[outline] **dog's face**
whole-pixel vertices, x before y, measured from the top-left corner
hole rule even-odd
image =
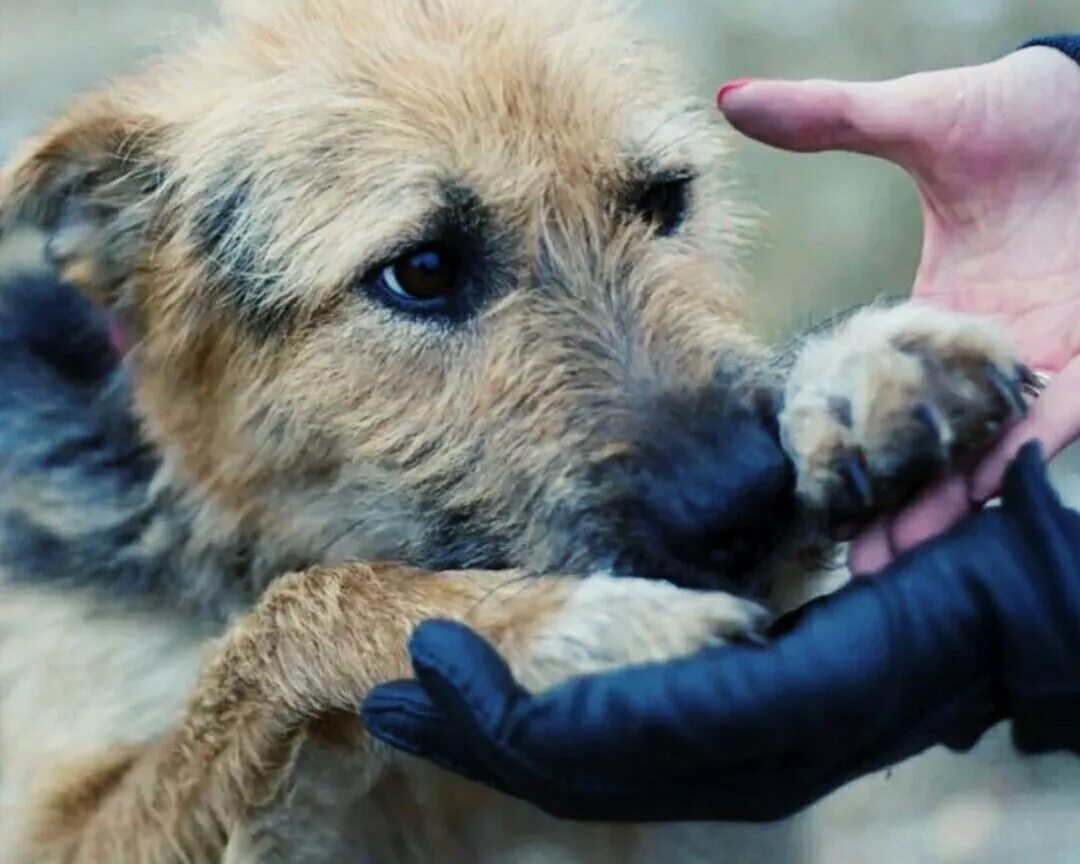
[[[717,423],[726,414],[754,410],[756,347],[744,332],[730,257],[737,225],[722,189],[723,140],[707,109],[683,98],[651,51],[633,41],[606,6],[561,0],[288,0],[232,12],[226,26],[174,59],[83,103],[13,164],[1,187],[6,213],[46,225],[59,266],[115,307],[128,337],[137,409],[163,455],[240,524],[314,556],[393,557],[434,568],[511,564],[539,569],[694,568],[693,523],[677,543],[657,543],[654,534],[702,497],[671,463],[715,464],[724,456]]]

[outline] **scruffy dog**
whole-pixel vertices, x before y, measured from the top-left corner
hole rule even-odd
[[[354,708],[373,684],[406,675],[405,640],[422,619],[464,618],[495,642],[531,687],[616,664],[670,657],[760,625],[759,606],[708,587],[715,553],[708,490],[730,453],[722,431],[733,417],[776,418],[796,467],[802,539],[777,539],[776,550],[807,544],[902,498],[931,469],[979,448],[1019,407],[1020,371],[1004,338],[985,323],[913,306],[871,310],[807,344],[786,375],[744,327],[732,250],[741,229],[724,189],[724,139],[708,108],[685,98],[655,51],[634,39],[615,8],[581,0],[283,0],[230,7],[221,26],[164,62],[82,101],[13,159],[0,179],[2,224],[38,226],[59,274],[85,290],[77,296],[55,280],[24,281],[0,295],[0,754],[3,860],[9,864],[165,864],[169,862],[565,862],[717,860],[718,847],[652,830],[568,825],[380,748],[365,738]],[[105,333],[120,328],[127,350],[119,361]],[[763,578],[785,566],[778,552],[759,571]]]

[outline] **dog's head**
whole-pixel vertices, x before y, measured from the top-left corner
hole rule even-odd
[[[137,412],[162,456],[227,516],[265,538],[313,556],[392,557],[431,567],[515,564],[539,570],[615,567],[686,579],[707,563],[712,546],[713,482],[730,448],[728,422],[758,411],[758,350],[744,329],[731,256],[739,226],[724,192],[722,136],[707,107],[686,99],[654,50],[638,42],[607,3],[576,0],[283,0],[227,10],[225,24],[183,52],[82,102],[11,164],[0,185],[4,214],[45,226],[57,266],[114,310],[126,333]]]

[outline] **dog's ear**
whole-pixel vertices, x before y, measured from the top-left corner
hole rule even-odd
[[[84,287],[92,297],[108,302],[133,268],[156,206],[155,200],[166,176],[155,147],[162,133],[160,124],[127,108],[108,95],[91,97],[77,104],[66,116],[21,148],[0,172],[0,235],[20,225],[32,226],[46,233],[46,254],[60,275]]]

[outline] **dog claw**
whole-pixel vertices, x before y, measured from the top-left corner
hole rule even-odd
[[[771,644],[770,639],[762,632],[758,630],[745,630],[729,638],[729,641],[735,644],[740,644],[758,647],[764,647]]]
[[[947,461],[953,437],[951,428],[941,414],[930,405],[922,402],[912,410],[912,416],[918,423],[932,435],[935,446],[938,452],[938,460]]]
[[[986,372],[989,382],[1008,407],[1011,416],[1024,416],[1027,411],[1027,405],[1021,389],[1023,379],[1017,380],[1010,380],[995,364],[987,364]]]
[[[1020,383],[1020,386],[1024,394],[1034,399],[1039,397],[1048,384],[1048,376],[1035,371],[1023,364],[1017,365],[1017,377]]]
[[[940,441],[945,439],[948,434],[943,421],[939,414],[932,407],[925,403],[921,403],[912,410],[912,414],[915,420],[921,425],[933,433],[936,439]]]

